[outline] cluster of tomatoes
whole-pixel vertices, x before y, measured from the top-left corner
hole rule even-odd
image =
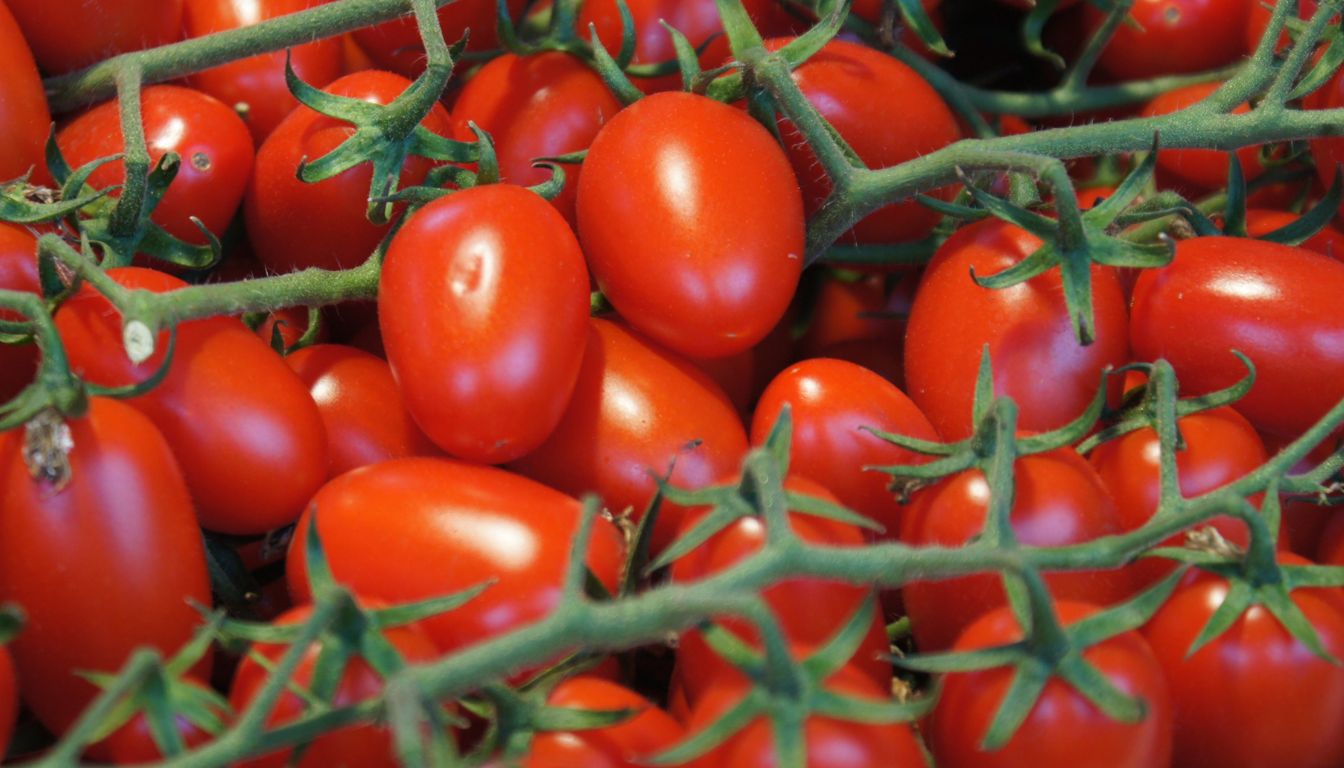
[[[25,731],[63,735],[100,692],[83,671],[114,673],[142,646],[172,657],[191,642],[212,603],[277,626],[304,622],[314,593],[307,538],[317,531],[330,573],[371,609],[488,587],[456,609],[382,633],[406,663],[428,663],[535,622],[558,608],[585,493],[602,500],[586,559],[597,590],[622,594],[634,526],[653,508],[647,539],[659,583],[692,584],[730,569],[767,544],[743,477],[742,461],[792,419],[787,496],[858,515],[789,513],[793,533],[808,543],[859,549],[876,540],[955,548],[979,540],[992,499],[978,468],[899,487],[875,468],[933,461],[876,433],[942,444],[978,438],[977,374],[987,353],[994,394],[1013,398],[1020,435],[1048,433],[1075,422],[1105,388],[1114,407],[1145,378],[1106,370],[1166,359],[1188,397],[1228,389],[1255,367],[1250,391],[1230,406],[1181,413],[1180,493],[1203,495],[1250,474],[1344,399],[1344,233],[1327,225],[1296,246],[1273,242],[1298,218],[1289,205],[1326,194],[1344,139],[1314,142],[1315,174],[1259,187],[1226,235],[1182,238],[1168,267],[1090,267],[1091,342],[1080,345],[1058,268],[1002,289],[975,280],[1016,267],[1047,242],[998,217],[953,226],[934,208],[909,199],[873,210],[841,238],[844,245],[939,244],[924,267],[809,266],[806,223],[835,192],[809,132],[782,116],[768,129],[745,108],[684,90],[676,73],[633,79],[644,96],[627,104],[587,60],[563,51],[504,53],[459,71],[420,126],[448,140],[493,142],[478,184],[370,219],[371,161],[309,184],[301,173],[356,133],[350,122],[299,103],[286,85],[285,64],[352,118],[398,99],[425,66],[418,28],[410,17],[142,88],[139,110],[151,162],[175,152],[181,165],[140,231],[198,246],[222,239],[223,262],[199,272],[142,259],[104,271],[117,286],[174,297],[192,282],[225,291],[260,276],[381,263],[377,300],[275,311],[258,326],[227,316],[182,321],[139,363],[127,356],[121,308],[92,282],[38,267],[39,237],[105,233],[125,178],[123,119],[116,100],[55,117],[54,148],[90,189],[111,191],[82,211],[30,224],[0,222],[0,288],[47,296],[69,371],[101,391],[162,380],[131,398],[92,397],[73,413],[46,412],[0,436],[0,599],[20,606],[27,622],[0,654],[0,751],[23,703]],[[910,582],[898,591],[798,576],[761,592],[797,660],[833,658],[836,638],[863,622],[843,660],[812,666],[815,709],[799,719],[808,766],[938,766],[1113,765],[1337,766],[1344,763],[1344,597],[1336,586],[1293,590],[1290,599],[1320,645],[1256,602],[1189,653],[1227,594],[1260,583],[1193,571],[1144,625],[1077,649],[1112,688],[1145,704],[1136,722],[1112,719],[1060,677],[1051,677],[1004,746],[982,747],[1014,677],[1008,666],[941,676],[930,716],[915,724],[854,715],[893,703],[888,621],[908,618],[907,652],[965,651],[1016,642],[1025,635],[996,575]],[[2,0],[0,17],[0,177],[30,203],[58,180],[43,151],[52,122],[42,82],[121,53],[235,29],[323,4],[318,0]],[[634,713],[587,729],[547,727],[489,760],[535,767],[632,766],[709,728],[759,693],[703,625],[678,636],[671,676],[604,664],[536,689],[547,707]],[[1022,546],[1064,547],[1142,529],[1158,510],[1162,448],[1151,424],[1081,453],[1070,444],[1015,459],[1011,528]],[[848,35],[827,43],[792,72],[794,85],[862,163],[884,169],[946,148],[969,131],[929,83],[889,54]],[[1095,78],[1111,82],[1201,71],[1241,62],[1258,45],[1269,11],[1252,1],[1140,3],[1098,59]],[[260,642],[240,660],[218,650],[186,658],[169,699],[194,702],[173,745],[128,710],[86,752],[91,760],[134,763],[207,742],[258,695],[285,646]],[[731,61],[718,3],[586,0],[576,19],[616,53],[626,9],[635,23],[634,66],[674,60],[673,27],[689,39],[707,70]],[[1153,558],[1117,568],[1046,573],[1059,619],[1072,626],[1159,583],[1175,566]],[[1309,500],[1282,499],[1281,561],[1344,565],[1344,518]],[[283,749],[247,765],[396,765],[384,724],[326,732],[296,755]],[[1162,150],[1148,194],[1170,189],[1195,200],[1229,184],[1227,151]],[[779,721],[757,715],[685,766],[775,765]],[[0,347],[0,396],[13,398],[48,374],[51,354],[23,335]],[[494,1],[457,0],[438,12],[449,41],[470,27],[469,53],[499,48]],[[817,20],[801,5],[742,1],[769,51],[781,51]],[[340,707],[380,694],[380,670],[357,656],[321,695]],[[304,716],[321,649],[315,643],[266,720],[276,726]],[[1046,35],[1062,49],[1107,22],[1104,10],[1063,1]],[[1081,162],[1074,169],[1084,208],[1115,194],[1118,181]],[[1167,115],[1209,95],[1216,83],[1167,92],[1133,114]],[[677,489],[729,488],[718,507],[656,501],[661,478]],[[399,189],[432,184],[443,163],[412,154],[400,170]],[[1214,518],[1222,554],[1255,546],[1244,520]],[[1251,182],[1283,157],[1251,147],[1236,153]],[[854,16],[876,25],[895,17],[895,3],[854,2]],[[1338,77],[1305,99],[1311,109],[1344,105]],[[717,617],[732,637],[759,651],[761,636],[741,619]],[[247,606],[224,604],[229,573],[258,589]],[[547,14],[549,4],[509,0],[509,14]],[[478,726],[454,734],[466,746],[483,738]],[[954,45],[958,30],[924,5]]]

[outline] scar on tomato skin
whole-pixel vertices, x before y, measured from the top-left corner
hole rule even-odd
[[[192,155],[191,162],[194,169],[201,171],[205,171],[210,169],[212,164],[208,155],[203,152],[198,152]]]

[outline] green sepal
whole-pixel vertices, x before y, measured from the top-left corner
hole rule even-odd
[[[804,674],[812,679],[823,680],[849,663],[860,649],[871,627],[878,605],[875,592],[870,592],[846,621],[844,625],[821,646],[801,663]]]
[[[1296,246],[1315,235],[1331,223],[1338,212],[1341,204],[1344,200],[1344,175],[1338,167],[1327,194],[1304,214],[1291,223],[1259,236],[1258,239],[1288,245]]]
[[[1016,664],[1031,653],[1027,641],[1018,641],[1013,643],[968,651],[944,652],[891,657],[891,661],[897,666],[912,671],[933,674],[940,674],[977,671]]]
[[[619,70],[625,70],[631,65],[636,51],[638,38],[633,17],[626,0],[615,0],[618,13],[621,23],[621,44],[614,62]],[[594,46],[599,45],[594,39]]]
[[[1253,604],[1254,592],[1250,585],[1240,579],[1233,578],[1229,582],[1228,590],[1223,601],[1210,617],[1208,621],[1194,639],[1186,654],[1187,659],[1206,645],[1216,639],[1238,621],[1245,610]]]
[[[940,57],[949,58],[954,57],[954,53],[948,48],[941,34],[930,18],[921,0],[897,0],[897,7],[905,26],[914,32],[926,48]],[[1058,2],[1058,0],[1043,0],[1047,2]]]
[[[940,244],[939,238],[932,235],[921,240],[905,243],[879,244],[862,244],[838,243],[831,246],[820,258],[820,262],[846,265],[855,264],[889,266],[909,266],[926,264],[930,260]]]
[[[1061,0],[1036,0],[1023,21],[1022,36],[1026,50],[1034,56],[1047,61],[1057,69],[1062,70],[1068,65],[1065,59],[1057,53],[1047,48],[1043,41],[1043,34],[1046,23],[1052,18],[1060,4]]]
[[[0,603],[0,645],[8,644],[22,631],[26,617],[21,605],[13,602]]]
[[[767,711],[769,700],[759,689],[752,689],[735,705],[706,728],[688,735],[683,741],[671,748],[650,757],[644,758],[643,762],[651,766],[670,766],[681,765],[710,751],[744,728]]]
[[[1341,663],[1323,644],[1317,631],[1281,583],[1265,586],[1259,589],[1259,601],[1297,641],[1301,643],[1320,659],[1337,666]]]
[[[914,195],[914,199],[922,205],[946,216],[965,221],[977,221],[990,217],[991,213],[987,209],[974,207],[946,201],[922,193]]]
[[[733,495],[714,505],[709,512],[667,547],[646,569],[646,575],[665,567],[688,554],[697,548],[738,519],[751,513],[745,502]],[[673,495],[665,490],[665,495],[674,500]]]
[[[1247,192],[1245,175],[1238,155],[1234,152],[1228,152],[1228,181],[1226,189],[1226,202],[1224,208],[1224,233],[1236,237],[1246,237],[1246,202]]]
[[[533,167],[541,167],[550,171],[550,176],[543,182],[527,187],[531,191],[537,194],[548,201],[552,201],[563,191],[566,180],[566,173],[559,163],[543,160],[533,162]]]
[[[1150,186],[1155,173],[1158,145],[1158,135],[1154,134],[1152,149],[1143,155],[1142,160],[1136,168],[1128,174],[1116,188],[1115,192],[1088,211],[1083,213],[1083,217],[1090,222],[1103,226],[1111,223],[1132,204]]]
[[[18,224],[32,224],[54,221],[70,216],[86,206],[104,198],[117,187],[91,191],[83,197],[63,198],[49,202],[41,202],[29,199],[24,191],[29,188],[26,181],[21,180],[0,186],[0,221]]]
[[[1300,80],[1287,97],[1291,100],[1301,99],[1323,87],[1344,64],[1344,40],[1341,36],[1339,28],[1335,27],[1322,39],[1328,39],[1327,47],[1322,55]]]
[[[910,701],[882,700],[850,697],[824,690],[820,690],[812,694],[809,701],[813,714],[833,719],[872,725],[914,722],[928,714],[936,703],[936,699],[932,697],[921,697]]]
[[[475,135],[477,154],[476,183],[481,185],[499,183],[501,174],[497,156],[492,138],[490,134],[473,121],[468,121],[468,128]]]
[[[749,49],[764,46],[764,40],[754,25],[740,0],[716,0],[715,3],[734,57],[741,60],[741,54]],[[845,0],[840,5],[848,5],[849,0]]]
[[[435,133],[419,124],[411,134],[410,152],[439,162],[462,163],[472,163],[479,159],[477,143],[450,139]]]
[[[621,67],[611,56],[603,46],[594,24],[590,23],[589,30],[593,56],[593,64],[606,86],[625,107],[641,99],[644,95],[630,80]]]
[[[161,363],[150,376],[143,381],[135,384],[119,386],[105,386],[84,382],[85,389],[89,395],[122,399],[128,399],[137,397],[157,387],[166,377],[171,368],[174,358],[177,335],[176,326],[168,330],[168,340],[164,353],[164,357]]]
[[[381,629],[394,628],[444,614],[457,609],[481,595],[498,582],[498,577],[491,577],[467,588],[447,595],[425,599],[369,611],[369,622],[371,626]]]
[[[1019,227],[1044,240],[1050,241],[1055,238],[1059,227],[1059,222],[1052,218],[1035,213],[989,193],[974,185],[969,177],[963,171],[959,175],[966,189],[974,200],[986,210],[995,216]]]
[[[672,39],[681,76],[683,89],[688,92],[693,90],[701,72],[696,51],[684,34],[679,31],[665,20],[660,19],[659,23]]]
[[[885,529],[881,524],[862,514],[835,503],[817,497],[786,490],[785,495],[789,510],[803,514],[844,523],[877,533],[884,533]]]
[[[1045,664],[1032,658],[1017,665],[1009,686],[980,744],[980,748],[987,751],[999,749],[1008,742],[1026,720],[1052,676],[1053,670]]]

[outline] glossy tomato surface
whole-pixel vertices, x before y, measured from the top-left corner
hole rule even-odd
[[[45,178],[43,151],[51,120],[43,87],[33,56],[14,17],[4,3],[0,3],[0,70],[6,74],[0,81],[0,182],[18,178],[36,166],[38,178]]]
[[[150,48],[174,42],[182,38],[183,0],[5,0],[23,32],[42,71],[47,75],[57,75],[84,67],[117,54]]]
[[[1098,70],[1114,80],[1135,80],[1207,70],[1231,63],[1244,55],[1244,38],[1249,19],[1251,0],[1136,0],[1131,7],[1127,22],[1120,25],[1097,61]],[[1107,12],[1085,2],[1081,5],[1084,40],[1105,21]]]

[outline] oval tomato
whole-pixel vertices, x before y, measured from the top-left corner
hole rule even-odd
[[[540,446],[561,419],[576,381],[583,355],[590,294],[583,254],[565,220],[540,196],[522,187],[497,183],[459,191],[421,207],[400,227],[385,255],[379,290],[379,323],[388,359],[411,415],[434,443],[452,455],[485,464],[514,460]]]
[[[153,164],[170,151],[179,154],[182,163],[170,186],[152,213],[151,219],[177,238],[203,245],[206,239],[188,217],[195,216],[216,236],[222,235],[238,208],[252,170],[253,148],[246,126],[233,110],[208,94],[179,86],[155,85],[142,90],[141,109],[147,146]],[[72,168],[124,151],[118,101],[103,103],[74,119],[57,133],[57,143]],[[125,182],[124,164],[119,160],[101,165],[89,178],[89,184],[100,189]]]
[[[357,30],[351,34],[359,47],[378,67],[392,71],[409,78],[417,77],[424,69],[426,64],[425,53],[416,22],[412,16],[407,16]],[[467,30],[471,31],[467,51],[475,52],[488,51],[499,47],[496,18],[497,3],[493,0],[457,0],[439,8],[438,17],[445,40],[450,44],[458,41]],[[510,15],[516,23],[520,19],[526,0],[506,0]]]
[[[36,254],[37,242],[34,234],[21,225],[0,222],[0,289],[42,294],[38,275]],[[33,381],[39,362],[40,352],[36,344],[31,342],[19,344],[0,344],[0,402],[9,401]],[[24,319],[17,313],[0,309],[0,318],[11,320]]]
[[[0,645],[0,754],[7,751],[13,732],[19,709],[19,700],[16,676],[12,658],[6,647]]]
[[[553,731],[538,733],[532,740],[527,757],[522,760],[523,768],[588,768],[610,765],[614,768],[637,768],[645,764],[643,760],[675,745],[684,736],[684,728],[671,715],[628,688],[604,679],[587,675],[570,678],[560,683],[547,697],[547,706],[592,711],[632,710],[634,714],[629,719],[601,728],[570,731]]]
[[[63,732],[99,691],[75,672],[86,670],[116,673],[136,648],[148,645],[169,656],[189,640],[202,619],[187,601],[208,605],[210,597],[203,547],[188,491],[168,443],[146,417],[122,402],[93,397],[87,416],[67,420],[69,480],[64,486],[33,477],[24,459],[25,429],[13,429],[0,438],[0,600],[18,602],[28,617],[22,632],[10,643],[25,705],[54,733]],[[58,441],[40,442],[47,452],[61,449]]]
[[[1233,62],[1243,55],[1244,37],[1253,0],[1139,0],[1131,6],[1128,19],[1135,23],[1121,23],[1097,60],[1097,70],[1115,80],[1142,80],[1161,76],[1209,70]],[[1089,3],[1082,3],[1082,31],[1078,39],[1085,40],[1106,20],[1107,12]]]
[[[257,534],[292,523],[327,474],[326,439],[320,413],[302,381],[260,340],[235,318],[212,318],[179,324],[171,369],[159,386],[129,402],[151,418],[171,445],[190,488],[201,526],[224,533]],[[106,386],[121,386],[143,381],[159,370],[168,344],[168,332],[160,334],[154,355],[139,365],[132,364],[122,348],[122,319],[103,296],[87,284],[58,311],[55,321],[74,370],[89,381]],[[185,286],[180,279],[147,269],[131,267],[108,270],[108,275],[124,287],[161,293]]]
[[[278,125],[257,150],[256,168],[243,202],[247,230],[258,258],[271,272],[287,272],[309,267],[336,269],[356,266],[366,260],[388,231],[386,225],[374,226],[365,216],[372,178],[371,164],[360,164],[324,181],[308,184],[296,178],[300,161],[325,156],[353,134],[351,124],[321,114],[305,106],[299,106]],[[325,89],[329,93],[379,104],[389,103],[410,85],[410,81],[385,71],[361,71],[338,79]],[[433,165],[427,158],[412,156],[403,167],[399,183],[401,187],[419,185]],[[436,105],[421,124],[444,137],[452,133],[447,111]]]
[[[797,286],[804,253],[804,223],[800,191],[784,153],[768,131],[742,112],[702,96],[681,92],[654,94],[626,108],[607,123],[590,147],[578,189],[579,235],[598,286],[631,326],[671,349],[693,357],[723,357],[747,349],[763,339],[783,315]]]
[[[43,148],[51,125],[51,119],[42,83],[32,54],[10,10],[0,2],[0,70],[6,74],[0,80],[0,182],[16,178],[36,168],[35,180],[45,180],[46,176]]]
[[[164,45],[181,39],[183,0],[5,0],[22,30],[42,71],[48,75],[58,75],[90,65],[114,55]]]

